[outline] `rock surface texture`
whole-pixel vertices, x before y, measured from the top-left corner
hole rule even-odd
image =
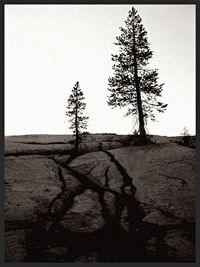
[[[196,162],[195,149],[178,144],[166,138],[157,138],[157,144],[151,144],[143,146],[128,146],[129,136],[106,135],[86,136],[81,149],[81,155],[75,157],[71,152],[71,145],[72,135],[66,138],[57,136],[32,136],[10,137],[6,139],[5,161],[5,262],[195,262],[195,220]],[[99,141],[103,145],[99,151]]]

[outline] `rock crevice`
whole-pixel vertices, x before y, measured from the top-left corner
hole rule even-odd
[[[195,160],[194,149],[169,143],[161,145],[117,148],[108,151],[104,149],[79,155],[71,153],[55,154],[47,149],[44,155],[34,155],[19,154],[19,156],[6,156],[5,165],[5,225],[7,245],[6,251],[6,261],[17,262],[152,262],[191,262],[195,260]],[[38,150],[37,144],[33,144]]]

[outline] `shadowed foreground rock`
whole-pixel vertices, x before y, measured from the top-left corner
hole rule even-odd
[[[195,154],[194,149],[171,142],[165,138],[158,144],[142,146],[130,146],[122,147],[125,137],[119,148],[114,148],[121,137],[112,135],[109,140],[104,137],[99,141],[105,142],[103,151],[94,151],[92,146],[90,152],[76,157],[70,155],[65,149],[65,144],[58,143],[58,137],[47,137],[53,140],[38,136],[36,141],[31,137],[26,137],[24,142],[23,137],[14,137],[10,143],[8,139],[6,145],[5,170],[5,234],[6,262],[193,262],[195,258],[195,183],[196,177]],[[24,152],[22,145],[17,143],[26,142]],[[87,142],[95,140],[91,137],[87,137]],[[37,142],[44,142],[38,146]]]

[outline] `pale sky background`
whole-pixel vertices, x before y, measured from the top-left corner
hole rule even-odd
[[[88,131],[92,133],[107,133],[130,134],[133,126],[133,117],[124,118],[127,108],[118,108],[112,109],[107,105],[108,85],[108,77],[113,74],[111,55],[117,53],[118,47],[113,44],[120,33],[119,27],[123,26],[132,5],[5,5],[5,135],[36,134],[70,134],[68,119],[65,114],[68,97],[76,81],[79,81],[87,103],[85,115],[89,115],[89,122]],[[196,42],[195,35],[195,5],[134,5],[142,19],[143,24],[148,34],[148,41],[154,53],[149,66],[159,69],[159,82],[164,84],[161,102],[168,103],[167,111],[156,116],[157,122],[148,121],[147,127],[150,134],[169,135],[180,135],[185,125],[191,134],[195,134],[196,108],[195,46]]]

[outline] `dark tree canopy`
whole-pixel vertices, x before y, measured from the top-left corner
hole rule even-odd
[[[121,35],[116,37],[117,41],[115,44],[119,47],[119,55],[112,55],[112,61],[114,61],[113,69],[114,71],[114,76],[108,79],[109,90],[108,103],[112,108],[119,106],[120,107],[128,106],[127,116],[137,114],[139,121],[139,127],[140,135],[146,136],[144,125],[148,118],[155,121],[155,110],[162,113],[166,109],[167,105],[157,100],[161,95],[163,84],[158,84],[158,70],[148,68],[148,60],[152,58],[153,53],[150,49],[147,39],[147,33],[141,22],[142,21],[135,8],[133,7],[129,12],[128,16],[125,22],[125,27],[120,27]]]
[[[84,116],[83,113],[86,107],[86,103],[84,101],[85,99],[83,93],[80,88],[79,83],[78,81],[77,81],[72,90],[72,92],[68,99],[68,103],[66,107],[67,108],[66,115],[70,117],[69,121],[71,124],[70,129],[73,129],[73,133],[74,133],[76,137],[75,146],[77,150],[78,148],[78,146],[81,140],[81,130],[83,129],[87,129],[87,121],[89,117]]]

